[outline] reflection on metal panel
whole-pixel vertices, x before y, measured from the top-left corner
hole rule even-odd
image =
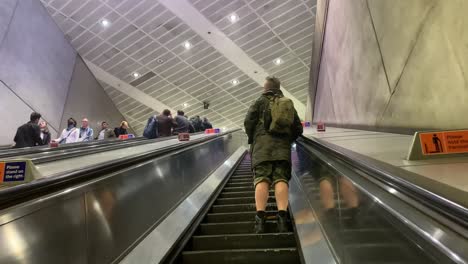
[[[186,199],[166,218],[129,254],[125,257],[121,263],[125,264],[156,263],[160,263],[163,258],[168,252],[173,244],[176,242],[193,219],[219,185],[228,174],[235,164],[242,156],[246,149],[245,147],[241,147],[213,173]]]
[[[50,206],[45,207],[40,210],[17,219],[13,221],[0,226],[0,239],[1,243],[0,258],[0,263],[42,263],[46,264],[81,263],[86,263],[86,241],[85,208],[83,197],[75,197]]]
[[[302,254],[304,259],[304,263],[315,263],[332,264],[337,263],[334,258],[333,254],[320,227],[317,217],[312,207],[309,203],[307,196],[301,188],[297,176],[293,173],[294,176],[290,183],[290,203],[291,213],[293,214],[295,226],[301,249]]]
[[[0,251],[0,263],[107,263],[120,260],[127,252],[160,222],[201,183],[243,144],[244,139],[241,132],[236,132],[235,135],[227,135],[204,144],[149,161],[54,194],[49,195],[0,212],[0,219],[6,219],[0,227],[0,241],[8,241],[13,244]]]

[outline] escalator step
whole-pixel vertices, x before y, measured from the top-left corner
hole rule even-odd
[[[218,198],[215,202],[216,205],[238,204],[255,203],[255,197],[240,197],[236,198]],[[271,196],[268,199],[268,203],[274,203],[275,201],[275,197]]]
[[[249,187],[227,187],[223,189],[223,193],[232,192],[239,192],[250,191],[254,191],[254,189],[253,184]]]
[[[188,251],[182,253],[183,258],[183,262],[189,264],[194,263],[198,264],[203,263],[253,263],[262,264],[291,263],[300,263],[300,258],[296,248],[277,248],[273,249],[249,249],[227,250],[197,251]]]
[[[245,204],[227,205],[213,205],[211,209],[212,214],[213,213],[222,213],[241,212],[256,211],[256,208],[254,203],[249,203]],[[268,204],[266,210],[269,211],[276,211],[277,209],[276,204]]]
[[[202,223],[200,226],[200,235],[210,235],[233,234],[252,234],[254,229],[254,221],[248,222],[241,222],[219,223]],[[275,221],[267,221],[266,226],[265,224],[266,229],[266,233],[277,233],[277,225]]]
[[[253,187],[253,182],[248,182],[250,183],[228,183],[224,186],[229,187]]]
[[[249,178],[251,179],[247,178],[243,179],[237,179],[233,178],[235,179],[231,179],[227,182],[230,183],[244,183],[253,184],[253,179]]]
[[[255,191],[251,190],[252,191],[234,192],[222,192],[219,197],[220,198],[227,198],[244,197],[255,197]],[[274,196],[274,192],[272,191],[269,192],[270,196]]]
[[[219,213],[213,214],[211,213],[207,214],[206,218],[206,222],[209,223],[219,223],[234,222],[253,221],[255,217],[256,213],[255,211],[248,211],[250,212],[246,212],[224,213]],[[277,211],[268,211],[266,212],[267,216],[267,220],[274,220],[276,219]]]
[[[199,236],[194,236],[192,239],[192,250],[212,250],[235,249],[257,249],[280,248],[291,248],[296,246],[295,237],[293,233],[277,233],[275,234],[252,234],[230,235]]]

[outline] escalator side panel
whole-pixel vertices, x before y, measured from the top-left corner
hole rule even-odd
[[[145,237],[143,241],[130,252],[121,262],[123,264],[156,263],[160,263],[171,249],[172,246],[184,232],[186,228],[192,221],[199,211],[209,199],[211,195],[228,175],[237,161],[241,158],[246,149],[242,147],[237,150],[232,156],[217,169],[192,193],[153,230]]]

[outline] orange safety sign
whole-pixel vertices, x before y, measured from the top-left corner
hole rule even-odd
[[[419,135],[422,149],[422,153],[425,155],[450,154],[457,153],[463,153],[468,152],[468,130],[464,130],[462,131],[447,131],[443,132],[421,133]]]
[[[3,182],[3,176],[5,173],[5,164],[4,162],[0,162],[0,183]]]

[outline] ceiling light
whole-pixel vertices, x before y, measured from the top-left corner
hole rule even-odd
[[[226,127],[224,127],[221,129],[225,131],[226,129]]]
[[[239,18],[236,14],[232,14],[229,16],[229,20],[233,23],[237,22],[239,19]]]
[[[238,85],[239,83],[240,82],[236,79],[235,79],[230,82],[234,85]]]
[[[141,76],[138,72],[134,72],[133,74],[132,72],[132,76],[135,78],[139,78]]]
[[[189,106],[187,103],[183,103],[183,107],[186,108]]]
[[[278,58],[274,60],[274,63],[277,65],[279,65],[283,62],[281,58]]]
[[[157,62],[160,64],[164,63],[164,60],[162,59],[157,59]]]
[[[186,49],[190,49],[192,46],[193,45],[189,42],[187,41],[183,43],[183,45]]]
[[[104,26],[106,27],[110,25],[110,24],[109,20],[105,19],[103,19],[103,21],[102,19],[100,23]]]

